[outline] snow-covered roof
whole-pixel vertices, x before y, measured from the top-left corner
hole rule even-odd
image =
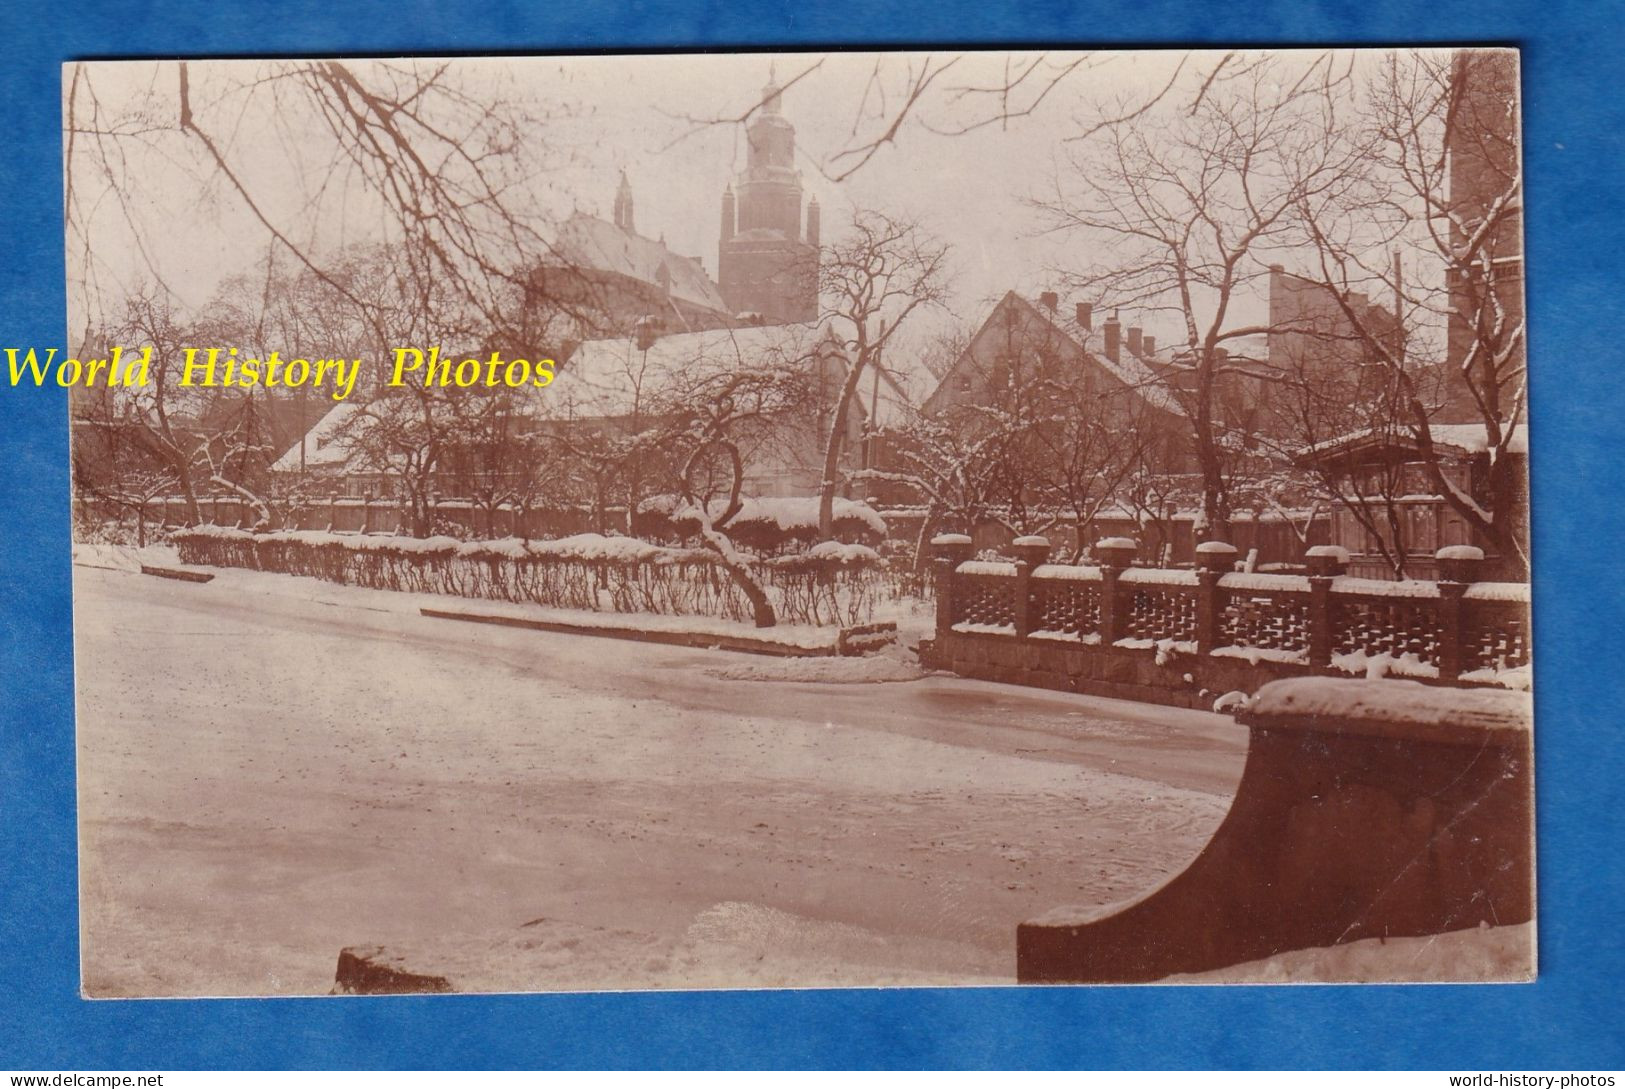
[[[1413,449],[1417,444],[1409,428],[1402,426],[1389,433],[1382,433],[1373,428],[1361,429],[1304,447],[1300,457],[1306,459],[1363,448],[1391,446]],[[1447,447],[1465,454],[1483,453],[1489,449],[1488,431],[1483,423],[1457,424],[1430,423],[1428,430],[1434,445]],[[1507,453],[1528,454],[1527,425],[1519,424],[1512,429],[1506,443]]]
[[[1114,361],[1107,356],[1103,328],[1097,323],[1093,329],[1086,329],[1076,321],[1075,315],[1052,311],[1035,300],[1022,298],[1031,308],[1085,351],[1101,366],[1125,385],[1141,394],[1148,403],[1163,411],[1183,416],[1183,409],[1171,394],[1166,383],[1150,362],[1171,363],[1175,352],[1164,350],[1146,357],[1140,357],[1129,351],[1126,337],[1119,341],[1118,359]]]
[[[673,253],[662,243],[625,230],[613,223],[578,212],[561,226],[554,247],[557,259],[570,266],[621,274],[664,288],[674,297],[723,313],[729,310],[718,287],[706,273],[698,259]]]
[[[1489,448],[1487,429],[1483,424],[1430,424],[1429,431],[1435,443],[1449,445],[1470,453],[1483,452]],[[1512,431],[1506,447],[1508,453],[1527,454],[1528,449],[1527,425],[1517,425]]]
[[[340,432],[362,407],[357,404],[345,402],[336,405],[303,436],[303,467],[336,466],[346,464],[352,452],[352,443],[338,440]],[[297,441],[271,465],[272,472],[298,472],[301,468],[301,443]],[[364,422],[356,426],[365,426]]]
[[[1086,329],[1076,321],[1075,315],[1052,310],[1040,302],[1011,291],[996,305],[982,325],[983,329],[1011,300],[1023,306],[1086,354],[1100,367],[1157,409],[1176,415],[1183,415],[1184,411],[1157,368],[1173,368],[1176,352],[1166,349],[1150,355],[1137,356],[1128,349],[1126,338],[1119,341],[1118,359],[1114,361],[1106,355],[1105,340],[1101,327]],[[938,383],[927,401],[934,399],[956,377],[957,363]],[[968,352],[959,358],[962,363]]]
[[[722,372],[748,366],[810,360],[823,336],[822,327],[812,322],[782,325],[710,330],[657,337],[646,353],[639,348],[634,338],[624,337],[583,342],[559,368],[552,386],[540,393],[558,407],[558,414],[567,418],[620,418],[633,415],[653,392],[666,388],[681,375],[702,369]]]

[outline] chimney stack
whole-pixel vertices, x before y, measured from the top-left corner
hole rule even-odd
[[[1120,359],[1119,339],[1120,335],[1120,326],[1117,314],[1115,310],[1102,325],[1105,355],[1111,363],[1118,363]]]
[[[1154,337],[1148,335],[1143,337],[1142,344],[1143,355],[1148,358],[1155,356],[1155,348],[1156,342]]]
[[[1077,324],[1086,332],[1092,331],[1092,304],[1087,302],[1080,302],[1075,304],[1075,315]]]
[[[1127,331],[1127,349],[1132,356],[1139,357],[1142,351],[1142,329],[1137,326],[1130,326]]]
[[[1046,291],[1040,294],[1040,302],[1042,307],[1053,314],[1057,310],[1059,299],[1058,293],[1053,291]]]

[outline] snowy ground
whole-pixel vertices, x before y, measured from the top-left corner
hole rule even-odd
[[[465,989],[533,989],[1013,982],[1015,924],[1063,904],[1109,903],[1145,890],[1186,865],[1219,823],[1240,772],[1246,734],[1226,717],[932,676],[906,681],[907,661],[875,658],[902,684],[817,683],[870,677],[800,675],[801,665],[718,652],[424,619],[413,597],[226,569],[205,586],[129,574],[129,558],[81,550],[76,568],[84,982],[89,995],[308,994],[327,992],[341,946],[381,944]]]
[[[1203,973],[1169,977],[1165,983],[1332,983],[1354,981],[1408,982],[1521,982],[1533,979],[1536,960],[1534,923],[1484,927],[1428,936],[1367,939],[1329,948],[1295,950],[1272,957]]]

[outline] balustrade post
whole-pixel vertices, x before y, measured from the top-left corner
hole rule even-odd
[[[1196,546],[1196,555],[1198,586],[1197,609],[1197,653],[1203,655],[1209,654],[1217,645],[1221,619],[1223,612],[1220,596],[1219,582],[1223,575],[1233,570],[1237,549],[1229,543],[1220,541],[1206,541]]]
[[[1331,588],[1334,579],[1346,573],[1349,555],[1346,549],[1331,545],[1318,545],[1310,548],[1306,554],[1306,562],[1309,569],[1308,648],[1309,665],[1313,670],[1329,672],[1334,633],[1331,600]]]
[[[1101,565],[1102,580],[1100,602],[1100,637],[1102,646],[1109,647],[1122,637],[1128,621],[1126,604],[1119,589],[1119,579],[1122,571],[1131,566],[1138,547],[1130,538],[1114,537],[1098,541],[1094,550]]]
[[[953,624],[955,571],[959,565],[970,558],[973,546],[971,537],[960,534],[940,534],[931,541],[934,557],[936,588],[936,634],[939,639],[949,632]]]
[[[1438,614],[1438,647],[1437,662],[1440,680],[1457,681],[1469,660],[1468,649],[1465,645],[1466,634],[1464,595],[1469,584],[1476,581],[1484,557],[1482,550],[1474,546],[1458,545],[1439,549],[1435,554],[1439,575],[1437,586],[1439,595]]]
[[[1025,638],[1033,631],[1034,622],[1033,597],[1031,589],[1031,577],[1033,569],[1048,558],[1050,547],[1048,539],[1042,536],[1025,536],[1016,539],[1011,546],[1015,554],[1014,607],[1014,625],[1017,638]]]

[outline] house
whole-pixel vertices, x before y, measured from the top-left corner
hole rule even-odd
[[[1252,361],[1264,378],[1254,391],[1260,432],[1284,446],[1303,442],[1304,433],[1326,433],[1328,415],[1347,411],[1352,405],[1380,399],[1387,382],[1387,370],[1372,343],[1373,339],[1396,353],[1403,351],[1403,331],[1394,311],[1374,302],[1358,290],[1339,296],[1320,283],[1273,264],[1268,274],[1268,328],[1263,359]]]
[[[1070,312],[1062,313],[1057,293],[1046,292],[1033,300],[1010,290],[994,306],[920,408],[926,416],[948,417],[970,406],[992,404],[1002,390],[1021,377],[1026,367],[1103,394],[1129,392],[1136,405],[1144,405],[1155,415],[1157,424],[1182,437],[1184,411],[1164,381],[1161,369],[1172,357],[1166,352],[1159,357],[1155,342],[1135,326],[1125,333],[1114,314],[1096,328],[1090,303],[1076,303]],[[1170,449],[1169,456],[1179,461],[1179,451]]]
[[[1393,558],[1402,557],[1406,577],[1436,578],[1435,550],[1452,545],[1475,545],[1485,552],[1484,577],[1526,577],[1517,560],[1501,555],[1494,542],[1474,532],[1455,506],[1436,488],[1421,458],[1417,439],[1408,427],[1396,426],[1385,430],[1365,429],[1316,444],[1300,454],[1300,462],[1320,468],[1325,476],[1338,482],[1341,497],[1332,519],[1331,542],[1350,552],[1350,574],[1376,578],[1395,578]],[[1507,463],[1495,464],[1484,424],[1435,424],[1428,427],[1440,470],[1450,486],[1482,506],[1493,508],[1499,518],[1511,518],[1525,549],[1528,543],[1528,427],[1518,424],[1505,445]]]
[[[524,393],[522,430],[559,449],[561,459],[583,460],[582,451],[657,429],[670,420],[672,400],[687,389],[703,389],[707,378],[764,369],[806,373],[805,400],[729,429],[743,456],[742,492],[758,498],[818,495],[831,415],[847,370],[846,355],[829,326],[816,323],[790,323],[672,334],[606,338],[583,342],[560,362],[553,385]],[[361,452],[362,438],[375,419],[362,405],[337,404],[272,466],[288,490],[297,480],[308,491],[358,498],[391,498],[398,492],[398,471]],[[901,393],[889,375],[880,372],[860,389],[848,416],[842,457],[844,468],[858,468],[869,451],[864,441],[876,412],[893,412]],[[442,450],[434,491],[446,499],[465,498],[468,488],[457,449]]]
[[[923,416],[945,422],[967,436],[997,426],[995,421],[1032,417],[1035,434],[1066,426],[1054,418],[1088,418],[1134,436],[1133,471],[1174,479],[1194,471],[1190,426],[1179,398],[1180,367],[1173,353],[1162,349],[1137,326],[1125,330],[1115,313],[1097,325],[1089,302],[1062,308],[1057,293],[1046,292],[1033,299],[1010,290],[993,307],[920,407]],[[1003,542],[1010,533],[991,526],[967,527],[988,548]],[[1009,483],[1007,501],[1045,503],[1047,499],[1026,497],[1026,484]],[[1029,389],[1051,399],[1045,408],[1024,399]],[[1041,446],[1052,452],[1066,444],[1058,440]]]

